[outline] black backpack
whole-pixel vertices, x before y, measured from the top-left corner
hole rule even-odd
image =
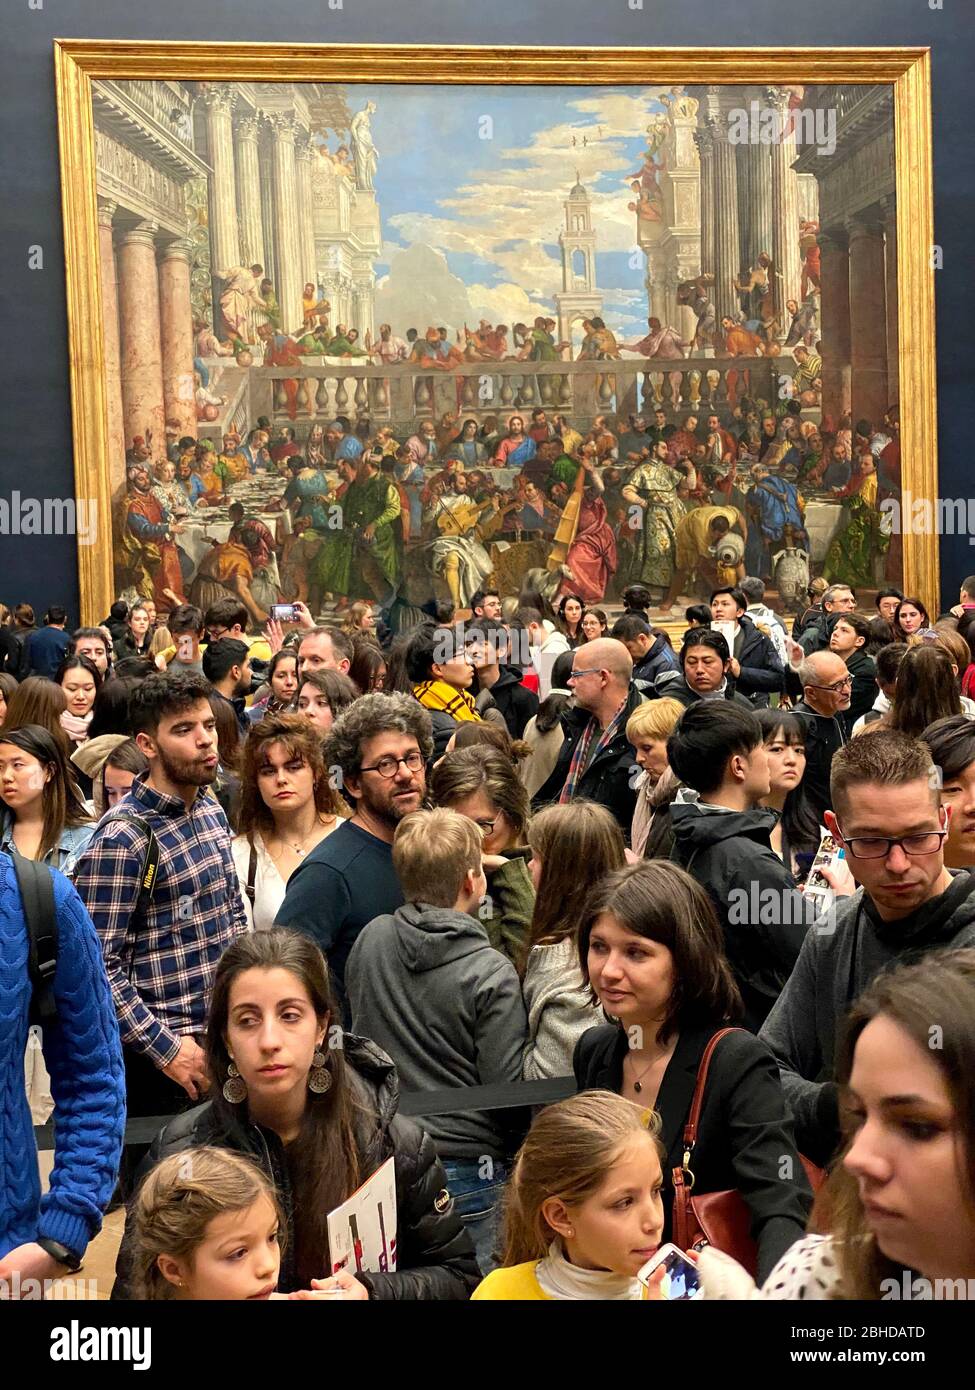
[[[51,872],[48,866],[25,858],[12,849],[11,856],[21,893],[28,933],[28,973],[31,985],[30,1023],[45,1027],[53,1024],[58,1016],[53,987],[58,951],[58,931]],[[141,817],[120,812],[107,820],[125,820],[137,824],[147,835],[148,841],[141,872],[140,891],[134,911],[138,911],[151,899],[159,864],[159,849],[152,827]]]

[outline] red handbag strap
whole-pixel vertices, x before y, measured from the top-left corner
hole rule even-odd
[[[732,1027],[727,1027],[716,1032],[708,1042],[699,1064],[695,1088],[688,1118],[684,1131],[684,1153],[692,1151],[696,1143],[698,1127],[710,1062],[717,1045],[730,1033],[744,1030]]]

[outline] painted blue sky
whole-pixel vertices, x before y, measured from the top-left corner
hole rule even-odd
[[[420,244],[443,255],[447,270],[465,286],[472,313],[508,323],[554,307],[552,296],[561,286],[561,262],[557,239],[563,224],[563,202],[578,173],[592,198],[592,220],[597,236],[596,276],[608,324],[625,336],[645,329],[646,300],[642,257],[635,255],[635,217],[626,207],[632,197],[626,178],[640,167],[648,120],[663,108],[657,98],[662,88],[360,86],[346,88],[350,110],[360,110],[367,99],[377,103],[371,126],[379,157],[376,192],[382,218],[384,254],[376,266],[381,288],[397,287],[397,253]]]

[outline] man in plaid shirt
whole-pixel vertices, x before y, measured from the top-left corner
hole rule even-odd
[[[208,788],[217,775],[217,739],[208,681],[196,671],[149,675],[132,693],[129,716],[135,737],[150,765],[96,830],[77,867],[75,885],[98,931],[124,1047],[129,1115],[171,1113],[204,1094],[208,1083],[200,1040],[204,1034],[213,972],[224,949],[248,927],[231,851],[231,834],[225,815]],[[139,897],[149,839],[144,827],[116,817],[137,816],[153,830],[160,857],[151,896]]]

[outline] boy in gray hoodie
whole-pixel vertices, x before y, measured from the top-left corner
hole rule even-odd
[[[527,1017],[517,974],[510,960],[492,947],[477,914],[486,893],[480,831],[476,823],[448,809],[411,813],[400,822],[393,841],[393,862],[406,902],[394,914],[377,917],[362,930],[348,958],[345,974],[354,1032],[374,1040],[395,1062],[404,1090],[414,1092],[520,1081],[527,1036]],[[493,1266],[496,1211],[506,1174],[507,1143],[496,1112],[468,1111],[423,1117],[447,1172],[451,1192],[475,1245],[483,1274]]]

